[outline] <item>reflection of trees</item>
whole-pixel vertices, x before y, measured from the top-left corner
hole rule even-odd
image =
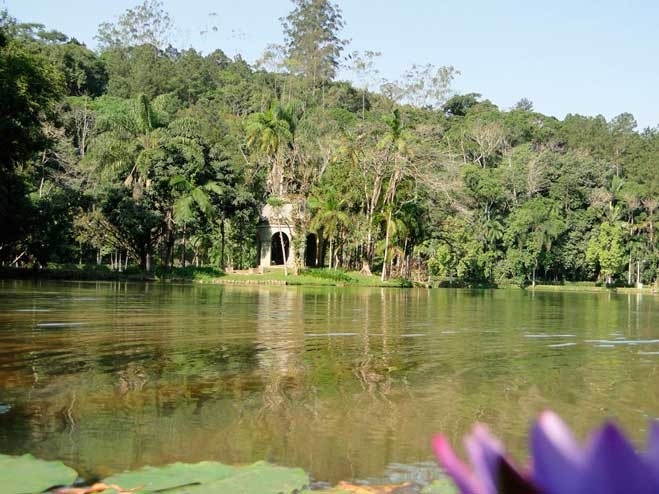
[[[304,374],[303,364],[304,342],[304,308],[297,292],[285,289],[275,290],[265,287],[258,290],[257,320],[255,340],[258,350],[258,362],[264,385],[263,392],[263,409],[261,413],[265,415],[270,410],[285,410],[284,404],[291,399],[294,394],[300,394],[300,390],[304,388]]]

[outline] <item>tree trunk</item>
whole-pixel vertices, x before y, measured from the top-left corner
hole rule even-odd
[[[224,219],[223,217],[220,221],[221,243],[221,269],[224,270],[225,268],[225,224]]]
[[[368,260],[364,259],[362,259],[362,267],[360,271],[360,273],[366,276],[371,276],[372,274]]]
[[[330,245],[329,262],[329,269],[332,269],[333,265],[333,258],[334,254],[333,243],[333,237],[330,237],[329,241]]]
[[[166,228],[165,240],[163,243],[162,261],[166,270],[173,266],[173,257],[174,237],[172,212],[169,209],[166,214],[165,222]],[[171,258],[171,264],[169,263]]]
[[[182,243],[181,264],[184,269],[186,266],[186,230],[185,225],[183,228]]]
[[[385,242],[385,246],[383,260],[382,271],[381,276],[381,280],[383,283],[386,279],[387,274],[386,273],[386,267],[387,263],[386,259],[389,246],[389,226],[391,219],[392,211],[390,210],[387,222],[386,231]]]
[[[244,269],[245,266],[244,261],[244,240],[242,234],[240,237],[239,247],[240,257],[240,269]]]

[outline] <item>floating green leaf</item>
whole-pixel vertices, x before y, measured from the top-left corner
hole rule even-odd
[[[302,489],[309,481],[307,474],[303,470],[282,467],[263,462],[258,462],[245,467],[233,467],[215,462],[204,462],[196,464],[186,464],[178,463],[159,468],[147,467],[137,471],[118,474],[103,480],[107,484],[114,484],[126,489],[145,486],[138,494],[151,494],[159,492],[170,494],[221,494],[225,493],[240,494],[288,494]]]
[[[206,461],[194,464],[176,463],[161,467],[145,467],[139,470],[114,475],[104,480],[104,483],[117,485],[123,488],[131,488],[144,486],[144,490],[138,491],[142,493],[148,493],[165,490],[169,492],[180,492],[175,490],[169,490],[181,486],[188,486],[192,484],[203,484],[222,479],[235,473],[237,468],[217,462]]]
[[[0,489],[3,494],[39,493],[54,485],[68,485],[74,482],[77,477],[76,471],[57,461],[46,461],[37,459],[30,454],[22,456],[10,456],[0,455]]]

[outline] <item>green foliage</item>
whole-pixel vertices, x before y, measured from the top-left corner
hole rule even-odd
[[[443,105],[442,110],[449,115],[461,117],[466,116],[470,109],[478,103],[481,95],[477,93],[468,93],[470,94],[456,95],[452,97]]]
[[[12,169],[18,163],[29,158],[46,146],[48,141],[43,131],[42,125],[47,118],[53,117],[54,107],[63,92],[63,82],[62,75],[56,69],[54,65],[41,55],[30,53],[20,41],[12,39],[0,30],[0,126],[2,137],[2,145],[0,145],[0,169],[4,171]]]
[[[83,45],[74,40],[71,40],[61,44],[50,46],[46,53],[63,75],[68,94],[76,96],[86,95],[91,96],[101,96],[105,91],[108,79],[105,66],[99,57],[93,52]]]
[[[590,240],[586,254],[587,261],[593,270],[599,269],[600,275],[605,278],[607,284],[611,284],[615,278],[620,272],[625,263],[626,257],[623,244],[623,232],[620,224],[612,224],[604,221],[599,228],[599,233]]]
[[[354,283],[356,280],[351,276],[342,270],[326,269],[305,269],[300,272],[300,274],[311,276],[317,278],[331,280],[336,282],[349,284],[350,283]]]
[[[148,256],[152,254],[153,249],[161,234],[163,226],[162,213],[151,206],[149,197],[144,200],[136,200],[126,188],[113,188],[108,190],[106,195],[101,205],[101,210],[104,217],[103,221],[112,247],[126,249],[134,258],[139,260],[141,269],[148,269]]]

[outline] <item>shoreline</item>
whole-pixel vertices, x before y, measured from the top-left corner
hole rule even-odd
[[[164,283],[186,283],[234,286],[278,286],[347,287],[453,289],[518,289],[543,292],[579,292],[648,295],[659,295],[659,288],[654,285],[647,285],[642,288],[622,286],[607,287],[595,282],[566,282],[559,284],[538,284],[534,287],[528,286],[522,287],[508,280],[492,284],[473,282],[452,282],[445,280],[434,280],[430,283],[398,279],[392,279],[382,282],[377,275],[366,276],[356,272],[333,271],[328,269],[316,270],[303,270],[300,274],[287,276],[279,269],[273,269],[262,274],[247,272],[224,273],[214,268],[185,268],[185,273],[178,269],[171,273],[153,274],[132,271],[120,272],[101,269],[48,268],[40,269],[0,267],[0,280],[35,280],[104,282],[109,281]]]

